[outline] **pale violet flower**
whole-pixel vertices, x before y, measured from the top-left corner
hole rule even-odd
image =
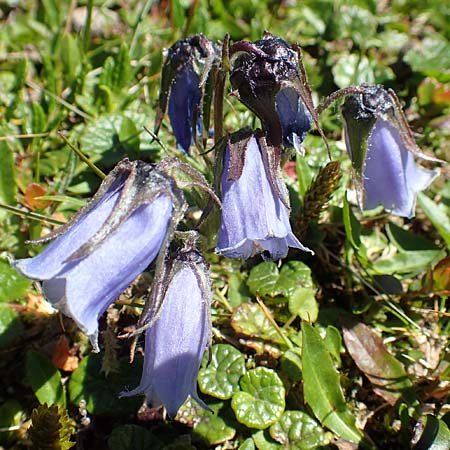
[[[280,187],[283,182],[279,179],[274,179],[281,189],[276,193],[269,179],[270,175],[269,170],[264,163],[260,145],[256,137],[252,136],[244,146],[242,155],[243,163],[238,176],[230,176],[235,171],[235,164],[231,160],[230,144],[226,147],[224,162],[224,169],[222,177],[222,212],[218,243],[216,252],[228,257],[246,259],[260,253],[269,259],[276,259],[283,258],[287,255],[289,246],[306,251],[311,251],[302,245],[292,232],[289,220],[289,209],[280,197],[280,192],[284,192],[284,186]]]
[[[209,343],[211,330],[210,319],[211,286],[206,264],[200,254],[194,250],[178,253],[174,261],[170,262],[171,268],[167,270],[169,274],[167,279],[163,280],[161,309],[158,317],[152,326],[146,331],[144,363],[143,371],[139,387],[129,392],[122,392],[122,397],[145,393],[148,403],[154,407],[163,405],[171,417],[175,417],[178,410],[188,397],[193,397],[201,406],[208,408],[197,395],[197,377],[204,353]]]
[[[29,278],[41,281],[44,295],[55,307],[74,320],[84,333],[88,335],[95,350],[98,351],[98,319],[108,307],[156,257],[168,231],[174,211],[174,199],[181,195],[170,180],[153,166],[139,161],[131,162],[125,159],[105,178],[97,193],[88,205],[80,210],[70,222],[55,232],[56,238],[38,255],[32,258],[18,260],[11,263],[19,272]]]
[[[409,218],[414,216],[417,193],[427,188],[437,175],[436,171],[420,168],[415,164],[414,155],[422,156],[416,146],[411,133],[398,106],[393,93],[380,86],[373,86],[363,85],[364,93],[348,96],[343,107],[343,113],[346,124],[345,131],[347,148],[355,174],[356,186],[363,209],[369,210],[381,206],[387,211],[400,216]]]

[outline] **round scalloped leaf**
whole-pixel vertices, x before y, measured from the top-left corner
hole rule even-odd
[[[229,399],[235,391],[239,390],[238,382],[240,378],[245,372],[245,360],[243,355],[236,349],[232,346],[227,344],[217,344],[212,347],[210,364],[199,371],[198,381],[201,392],[220,399]]]
[[[210,445],[215,445],[223,443],[234,438],[238,424],[232,418],[232,414],[229,408],[229,405],[225,406],[224,402],[215,401],[207,403],[210,410],[206,410],[190,397],[178,411],[178,421],[187,424],[194,424],[193,428],[196,434],[207,440]]]
[[[285,343],[271,323],[259,305],[252,303],[243,303],[234,310],[231,321],[231,325],[236,333],[254,338],[258,338],[275,343],[281,344]]]
[[[325,433],[318,423],[307,414],[301,411],[285,411],[278,422],[274,424],[270,427],[270,434],[273,439],[283,444],[284,448],[288,448],[292,450],[311,450],[323,445],[327,445],[330,441],[328,433]]]
[[[260,450],[279,450],[283,448],[280,444],[276,442],[270,437],[269,430],[261,430],[251,435],[257,449]]]
[[[233,394],[231,405],[239,422],[251,428],[264,429],[276,422],[281,416],[285,407],[285,390],[281,380],[275,371],[263,367],[259,367],[249,371],[241,378],[240,384],[241,390]]]

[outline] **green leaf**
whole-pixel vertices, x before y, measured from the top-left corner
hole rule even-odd
[[[386,226],[386,231],[390,241],[393,244],[401,251],[410,251],[431,250],[435,250],[439,248],[431,241],[421,236],[404,229],[398,226],[393,223],[387,223]]]
[[[351,208],[346,196],[344,196],[343,209],[343,218],[344,226],[347,238],[353,248],[358,249],[361,244],[361,226],[359,222],[356,218]]]
[[[421,207],[434,226],[446,243],[448,248],[450,248],[450,220],[448,212],[448,208],[446,208],[444,204],[437,204],[424,194],[420,192],[417,197],[418,202]]]
[[[317,302],[315,298],[316,289],[308,288],[297,288],[289,298],[289,310],[292,315],[298,315],[301,319],[314,323],[317,319],[319,310]]]
[[[68,33],[64,33],[61,39],[60,54],[61,63],[62,68],[67,80],[67,83],[70,84],[75,81],[79,71],[80,65],[82,58],[78,40],[74,35]]]
[[[15,167],[13,151],[5,141],[0,141],[0,156],[1,160],[0,169],[0,202],[6,204],[10,204],[14,205],[16,202],[16,193],[17,191],[15,177]],[[5,218],[8,212],[0,208],[0,221]]]
[[[320,422],[331,430],[337,435],[353,443],[362,443],[363,435],[356,427],[354,417],[347,408],[339,381],[339,375],[334,367],[333,362],[318,331],[306,322],[302,322],[302,364],[304,395],[305,399]]]
[[[358,323],[352,320],[347,320],[344,325],[343,332],[344,341],[350,355],[360,370],[365,374],[372,384],[375,392],[391,405],[395,404],[401,395],[407,391],[411,397],[412,393],[411,388],[412,385],[403,366],[386,348],[381,337],[376,334],[371,328],[362,323]]]
[[[227,344],[217,344],[212,347],[211,352],[211,361],[206,367],[207,357],[205,353],[203,368],[199,370],[198,382],[201,392],[220,399],[227,399],[231,398],[232,394],[239,389],[238,383],[240,378],[245,372],[245,360],[243,355],[236,349],[232,346]]]
[[[254,442],[252,438],[247,438],[238,448],[238,450],[255,450],[255,446]]]
[[[24,296],[31,284],[31,281],[21,275],[13,268],[10,265],[7,261],[0,260],[0,302],[5,301],[9,301],[18,299]]]
[[[64,388],[62,384],[61,375],[59,371],[54,366],[49,358],[43,354],[33,350],[28,350],[26,356],[26,380],[31,387],[37,398],[42,405],[46,403],[49,405],[57,404],[66,406],[66,398]]]
[[[259,305],[252,303],[245,303],[240,305],[234,310],[231,321],[231,325],[236,333],[273,342],[280,344],[285,344],[285,342],[265,315]]]
[[[313,174],[311,169],[307,162],[306,158],[297,153],[296,160],[296,171],[298,182],[299,193],[302,199],[311,184],[313,178]]]
[[[183,404],[178,413],[178,419],[184,423],[193,423],[195,433],[207,440],[211,446],[221,444],[234,438],[238,424],[232,416],[232,412],[229,407],[229,403],[219,402],[218,401],[208,402],[208,406],[211,410],[206,410],[191,398]]]
[[[445,252],[438,250],[423,250],[421,251],[408,251],[397,253],[396,255],[385,258],[381,258],[374,262],[371,268],[375,273],[392,275],[395,274],[416,274],[423,272],[427,266],[431,266],[441,259],[445,256]]]
[[[23,327],[21,322],[17,314],[12,307],[8,305],[0,304],[0,348],[4,348],[9,344],[22,333]]]
[[[275,291],[276,291],[275,287],[279,277],[279,272],[277,266],[274,262],[268,261],[259,264],[253,268],[250,272],[247,282],[247,286],[248,286],[252,294],[258,294],[262,296],[267,295],[273,296]]]
[[[236,415],[238,421],[251,428],[264,429],[277,421],[281,416],[285,407],[285,390],[282,382],[275,371],[263,367],[259,367],[249,371],[241,378],[240,385],[241,391],[234,393],[232,399],[231,405]]]
[[[279,421],[274,424],[270,427],[270,435],[274,440],[283,444],[284,448],[288,448],[291,450],[310,450],[315,449],[320,446],[327,445],[330,441],[330,436],[327,435],[319,424],[307,414],[302,411],[285,411]]]
[[[280,360],[281,369],[288,375],[289,379],[293,384],[301,380],[302,376],[302,370],[301,355],[299,347],[294,347],[292,350],[290,349],[284,352]]]
[[[279,450],[283,448],[283,446],[276,442],[270,437],[269,430],[262,430],[252,434],[252,438],[258,450]]]
[[[127,424],[114,428],[108,439],[108,446],[110,450],[157,450],[162,448],[162,443],[150,430],[137,425]]]
[[[131,159],[137,159],[140,155],[140,138],[142,127],[148,119],[145,115],[126,113],[115,113],[104,115],[89,124],[84,128],[80,138],[81,150],[87,155],[96,163],[98,162],[107,167],[112,167],[123,158],[127,156]]]
[[[279,296],[283,296],[288,298],[295,293],[300,288],[313,288],[314,284],[312,280],[310,267],[300,261],[289,261],[283,265],[280,272],[274,262],[264,262],[259,264],[252,269],[247,280],[247,284],[252,294],[258,294],[263,297],[270,298]]]
[[[340,355],[342,343],[342,338],[340,333],[338,329],[331,325],[329,325],[326,329],[325,341],[325,345],[328,351],[338,364],[340,367],[341,359]]]
[[[412,444],[413,444],[413,450],[450,450],[450,430],[445,422],[431,415],[425,415],[416,426],[415,430],[418,436],[414,436]]]
[[[435,32],[432,36],[426,37],[418,42],[407,51],[404,57],[404,61],[408,63],[414,71],[423,73],[430,76],[438,79],[444,82],[448,82],[450,78],[447,70],[443,69],[450,67],[450,45],[447,39]]]
[[[9,399],[3,403],[0,407],[0,429],[7,429],[18,425],[21,423],[22,417],[24,414],[23,410],[19,402],[13,399]],[[13,440],[15,435],[15,431],[2,431],[0,434],[0,442],[7,443],[11,440]]]
[[[181,29],[184,23],[185,17],[185,12],[180,1],[181,0],[172,0],[170,1],[171,9],[171,18],[173,23],[176,28]]]
[[[79,366],[73,373],[70,379],[69,386],[70,401],[75,405],[79,405],[80,400],[85,400],[87,409],[90,413],[98,415],[108,415],[114,417],[124,416],[135,413],[143,400],[138,396],[119,398],[119,393],[127,388],[133,388],[139,384],[142,365],[142,360],[139,358],[135,358],[134,364],[130,364],[126,358],[120,360],[120,366],[118,374],[110,374],[107,379],[101,372],[102,362],[102,356],[98,354],[91,354],[82,360]]]

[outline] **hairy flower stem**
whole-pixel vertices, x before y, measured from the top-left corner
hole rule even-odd
[[[331,161],[326,166],[321,168],[305,194],[300,212],[294,220],[294,233],[300,238],[305,235],[311,222],[318,219],[329,201],[331,197],[338,187],[342,174],[339,161]]]

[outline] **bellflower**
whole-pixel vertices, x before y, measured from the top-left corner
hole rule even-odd
[[[380,86],[373,86],[363,85],[364,92],[348,96],[343,107],[343,115],[346,123],[345,132],[348,152],[355,172],[356,187],[359,192],[363,209],[372,209],[381,205],[387,211],[400,216],[409,218],[414,216],[416,197],[417,193],[427,188],[437,175],[437,172],[417,167],[414,161],[414,154],[425,158],[417,148],[414,139],[393,93],[385,90]]]
[[[284,185],[276,192],[270,180],[270,172],[263,160],[264,138],[260,138],[258,143],[256,136],[252,136],[242,145],[242,140],[237,147],[230,143],[225,150],[224,169],[222,177],[222,213],[218,244],[216,252],[228,257],[246,259],[260,253],[267,252],[270,259],[284,258],[287,254],[289,246],[306,251],[311,251],[302,245],[292,232],[289,220],[289,210],[284,199],[280,198],[280,192],[284,190]],[[280,186],[282,182],[279,177],[275,181]]]
[[[159,317],[146,332],[143,374],[139,386],[132,391],[121,393],[122,397],[145,393],[148,403],[155,407],[163,404],[169,415],[174,417],[189,395],[202,405],[206,407],[197,394],[197,377],[204,353],[209,343],[211,330],[210,321],[211,286],[207,266],[202,256],[196,250],[187,250],[178,254],[167,270],[168,276],[163,282],[162,294],[163,298]]]
[[[159,108],[156,120],[155,131],[157,135],[168,104],[168,113],[173,133],[176,139],[177,146],[182,150],[187,153],[193,142],[193,123],[197,123],[197,133],[201,131],[201,113],[202,87],[208,74],[215,56],[215,48],[211,41],[202,35],[195,36],[177,41],[174,45],[167,50],[166,60],[163,66],[161,88],[159,99]],[[199,65],[204,66],[201,75]]]
[[[240,41],[233,45],[230,50],[232,57],[232,68],[230,78],[232,85],[238,92],[240,100],[260,118],[269,143],[276,147],[282,144],[286,147],[294,148],[301,152],[301,143],[312,124],[314,109],[299,67],[299,61],[297,53],[282,39],[266,33],[263,38],[255,42]]]
[[[72,318],[89,337],[95,351],[98,351],[98,319],[106,309],[135,278],[154,260],[167,234],[175,213],[174,209],[184,202],[181,192],[174,185],[173,181],[154,166],[138,161],[122,160],[104,180],[94,198],[67,223],[50,236],[43,238],[39,242],[55,238],[40,254],[32,258],[19,260],[11,263],[20,273],[29,278],[42,281],[43,292],[47,300],[63,313]]]

